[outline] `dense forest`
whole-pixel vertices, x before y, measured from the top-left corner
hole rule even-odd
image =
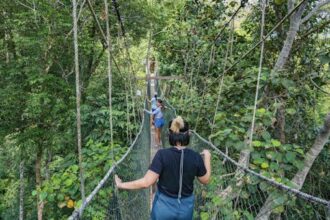
[[[272,179],[326,200],[330,200],[330,36],[330,0],[223,1],[219,0],[125,0],[112,1],[72,0],[1,0],[0,5],[0,214],[0,219],[66,219],[82,202],[82,197],[91,192],[115,161],[119,160],[136,137],[142,117],[141,111],[147,94],[146,69],[147,64],[153,63],[153,69],[161,76],[179,76],[180,80],[159,80],[162,96],[175,107],[177,112],[189,121],[191,128],[197,131],[241,164]],[[73,11],[76,7],[77,28],[74,27]],[[216,180],[211,183],[216,193]],[[77,69],[80,74],[77,82]],[[111,73],[111,84],[108,78]]]

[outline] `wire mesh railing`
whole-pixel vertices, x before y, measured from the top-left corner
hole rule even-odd
[[[206,215],[207,219],[301,219],[326,219],[330,217],[328,211],[329,201],[318,198],[277,182],[251,170],[242,166],[219,150],[211,143],[201,137],[193,130],[191,138],[191,147],[198,152],[205,148],[210,149],[213,153],[212,163],[213,173],[213,179],[210,185],[197,187],[196,194],[204,195],[200,201],[196,206],[198,215],[201,217]]]
[[[85,203],[82,204],[79,209],[75,210],[69,219],[131,219],[148,219],[150,206],[149,202],[150,194],[149,190],[140,190],[132,191],[118,190],[114,185],[114,176],[116,172],[125,181],[139,178],[144,175],[148,168],[150,161],[150,118],[148,115],[144,114],[139,132],[134,141],[123,156],[109,169],[107,173],[97,186],[86,199]]]

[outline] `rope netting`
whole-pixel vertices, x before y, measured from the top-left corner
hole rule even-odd
[[[205,186],[196,181],[194,193],[195,195],[195,206],[194,219],[257,219],[261,220],[266,219],[330,219],[329,207],[330,202],[310,195],[294,189],[290,183],[282,184],[244,167],[224,153],[210,142],[201,137],[197,132],[191,130],[191,138],[189,147],[200,153],[204,149],[209,149],[212,153],[212,179],[211,183]],[[175,117],[175,110],[169,103],[165,101],[167,108],[164,115],[167,122]],[[167,126],[163,133],[163,147],[170,147],[166,140],[167,134]]]
[[[86,198],[86,202],[81,205],[80,208],[73,213],[70,219],[149,219],[150,201],[150,189],[130,191],[116,189],[114,185],[114,176],[116,172],[125,181],[127,181],[139,178],[143,176],[148,168],[150,161],[150,119],[149,115],[144,114],[140,130],[131,146],[128,148],[122,148],[120,153],[126,153],[120,158],[115,158],[118,162],[112,166],[104,177],[90,195]]]
[[[253,173],[249,170],[239,166],[236,162],[227,157],[218,149],[212,144],[202,138],[196,133],[192,131],[191,142],[190,146],[195,150],[200,152],[205,148],[211,150],[213,155],[212,162],[212,183],[208,186],[202,186],[197,183],[196,195],[199,199],[196,205],[196,212],[200,215],[206,215],[211,219],[270,219],[274,219],[280,217],[283,219],[325,219],[327,215],[327,201],[319,201],[320,203],[313,201],[309,197],[305,197],[301,194],[295,194],[288,189],[281,188],[281,185],[276,185],[275,179],[271,182],[263,178],[259,174]]]

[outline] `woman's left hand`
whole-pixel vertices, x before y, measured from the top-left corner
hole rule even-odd
[[[115,175],[115,181],[116,187],[120,188],[121,182],[122,184],[122,180],[117,176],[119,175]]]

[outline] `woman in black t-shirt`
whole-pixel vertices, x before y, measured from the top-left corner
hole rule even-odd
[[[156,154],[147,172],[143,178],[129,182],[122,182],[120,178],[117,175],[115,176],[116,186],[121,189],[129,189],[127,190],[147,188],[157,181],[158,190],[154,199],[151,215],[151,220],[179,219],[182,220],[189,220],[193,218],[194,197],[193,192],[193,183],[195,176],[202,184],[206,184],[209,182],[211,174],[211,153],[207,150],[203,150],[204,160],[200,154],[186,147],[189,143],[189,128],[188,123],[183,121],[183,119],[179,116],[170,122],[169,135],[169,142],[174,147],[159,150]]]

